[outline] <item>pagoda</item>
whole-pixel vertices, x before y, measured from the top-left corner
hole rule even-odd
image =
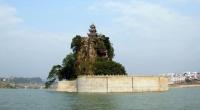
[[[90,25],[89,33],[90,32],[89,34],[88,32],[88,36],[91,37],[97,37],[97,33],[96,26],[94,24]]]

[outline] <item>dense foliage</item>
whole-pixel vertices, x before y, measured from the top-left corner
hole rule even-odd
[[[47,78],[47,82],[45,84],[46,89],[47,88],[54,82],[56,82],[54,81],[58,78],[56,77],[62,77],[60,76],[61,74],[60,69],[61,71],[61,66],[59,65],[55,65],[55,67],[54,65],[49,73],[48,77]]]
[[[74,57],[75,55],[71,53],[72,54],[67,55],[66,58],[63,59],[63,63],[61,67],[61,65],[57,65],[53,66],[50,72],[49,71],[49,76],[47,78],[47,82],[45,84],[46,88],[47,88],[58,79],[59,81],[64,79],[71,80],[75,79],[78,76],[76,76],[74,71],[75,57]]]
[[[120,64],[116,62],[112,61],[96,61],[94,64],[94,71],[95,75],[126,75],[126,72],[124,67]]]
[[[76,78],[77,76],[75,73],[75,69],[74,69],[76,58],[75,60],[75,55],[71,53],[72,54],[67,55],[66,58],[63,59],[63,65],[62,63],[63,68],[62,69],[62,73],[61,74],[65,75],[62,77],[68,80],[72,80]]]
[[[105,35],[100,35],[100,36],[103,40],[105,46],[108,53],[108,57],[111,61],[113,59],[114,55],[114,47],[113,49],[112,45],[110,41],[108,36],[107,38]]]
[[[72,39],[71,48],[75,54],[76,53],[77,53],[80,48],[81,44],[81,36],[79,35],[77,35]]]

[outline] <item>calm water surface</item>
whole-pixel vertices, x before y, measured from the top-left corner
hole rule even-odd
[[[161,93],[157,92],[153,93],[115,93],[101,94],[73,93],[67,93],[57,92],[45,90],[35,90],[13,89],[0,89],[0,110],[200,110],[200,88],[185,88],[183,89],[172,89],[166,92]]]

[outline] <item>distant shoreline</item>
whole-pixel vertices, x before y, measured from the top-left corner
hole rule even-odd
[[[174,85],[169,85],[169,88],[189,88],[196,87],[200,87],[200,84],[176,84]]]

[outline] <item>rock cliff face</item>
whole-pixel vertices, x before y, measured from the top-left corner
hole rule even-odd
[[[106,42],[106,37],[104,35],[100,35],[96,33],[96,27],[93,25],[91,25],[89,30],[90,32],[89,34],[88,32],[88,37],[81,37],[79,42],[80,44],[76,52],[76,58],[77,58],[75,66],[76,67],[75,71],[76,70],[77,75],[92,75],[94,74],[93,70],[93,66],[94,62],[98,60],[99,59],[109,60],[108,55],[108,51],[106,47],[105,40]]]

